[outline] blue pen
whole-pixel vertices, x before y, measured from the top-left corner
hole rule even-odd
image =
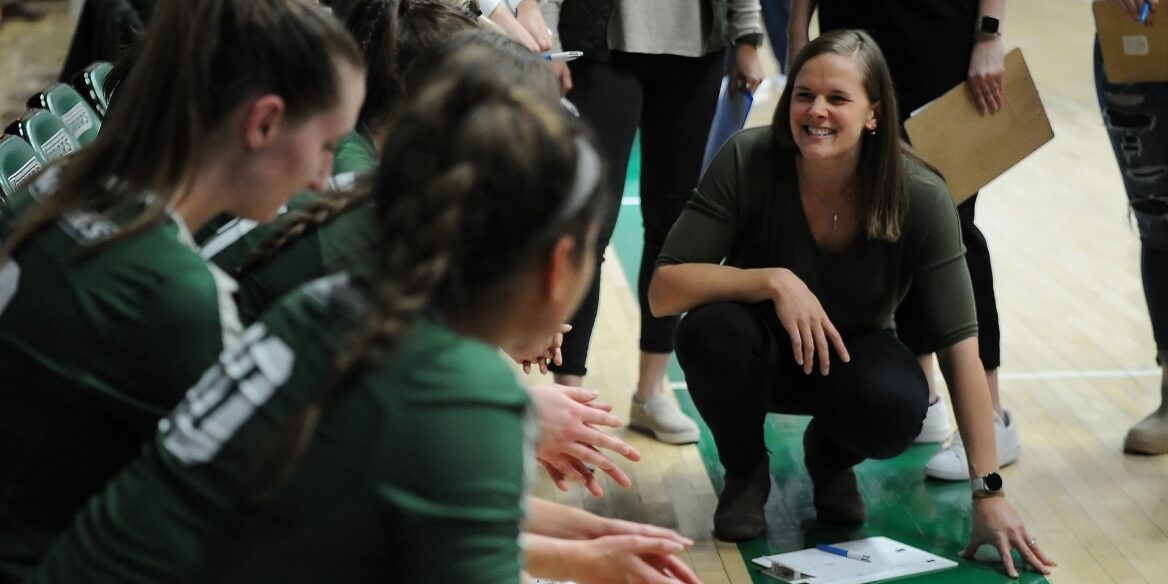
[[[1142,6],[1141,13],[1139,19],[1140,24],[1145,24],[1150,12],[1150,3],[1147,1],[1145,1]]]
[[[543,53],[541,55],[544,60],[555,61],[570,61],[583,56],[583,52],[579,51],[563,51],[565,52]]]
[[[828,553],[841,556],[860,561],[867,562],[871,562],[869,555],[865,554],[861,554],[857,552],[829,545],[821,544],[817,544],[815,549]]]

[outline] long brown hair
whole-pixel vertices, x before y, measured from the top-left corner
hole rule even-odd
[[[417,66],[411,66],[403,73],[405,90],[423,85],[432,79],[447,75],[457,76],[466,71],[478,70],[493,76],[503,83],[524,87],[551,100],[558,98],[558,84],[549,67],[540,57],[516,42],[500,34],[480,29],[459,30],[458,9],[437,7],[430,0],[407,0],[420,8],[401,17],[400,26],[404,32],[401,39],[422,39],[421,30],[431,31],[434,17],[443,26],[454,26],[438,44],[436,35],[429,41],[437,43],[428,47],[416,57]],[[301,209],[292,211],[279,220],[279,229],[257,245],[251,255],[233,272],[241,277],[267,264],[301,238],[314,232],[344,213],[368,200],[370,188],[369,180],[359,179],[354,188],[318,198]],[[414,23],[414,18],[421,18],[425,24]]]
[[[116,105],[109,110],[97,140],[64,162],[54,192],[23,219],[6,243],[5,252],[10,254],[42,226],[71,211],[85,209],[110,215],[130,213],[134,218],[108,242],[137,232],[161,221],[171,197],[189,187],[190,174],[213,149],[216,133],[237,105],[260,94],[271,93],[283,97],[286,116],[292,123],[333,106],[339,97],[338,62],[345,61],[361,68],[364,62],[356,45],[338,21],[314,3],[303,0],[186,0],[161,2],[133,54],[133,63],[117,90]],[[143,193],[153,193],[141,209]]]
[[[796,55],[790,68],[789,81],[781,96],[772,121],[772,131],[777,149],[793,154],[798,151],[791,132],[790,115],[793,88],[800,71],[810,59],[823,54],[833,54],[853,58],[859,64],[869,102],[877,105],[877,134],[863,132],[857,178],[863,231],[868,239],[895,242],[900,238],[902,225],[908,205],[904,156],[916,156],[899,135],[899,113],[891,75],[883,54],[872,37],[862,30],[835,30],[823,34],[810,42]]]
[[[583,127],[555,101],[502,81],[479,68],[456,75],[435,76],[396,116],[373,187],[381,242],[373,250],[377,271],[368,286],[368,310],[351,341],[351,348],[338,356],[336,378],[319,400],[299,415],[258,462],[256,490],[262,496],[289,475],[323,411],[338,395],[354,386],[360,376],[395,351],[421,312],[431,309],[448,319],[467,318],[498,307],[512,289],[517,277],[544,261],[559,238],[568,236],[576,240],[576,260],[582,263],[588,236],[606,208],[599,154]]]

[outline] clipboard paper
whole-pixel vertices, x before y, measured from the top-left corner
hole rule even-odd
[[[1144,26],[1135,21],[1113,1],[1095,1],[1092,6],[1107,79],[1112,83],[1168,82],[1168,26],[1163,23],[1155,23],[1151,26]]]
[[[1016,48],[1006,55],[1003,80],[1005,91],[1004,107],[994,114],[982,114],[964,81],[927,106],[917,111],[904,125],[914,148],[929,162],[940,170],[948,185],[955,204],[959,204],[1053,138],[1054,134],[1033,80],[1020,50]]]
[[[761,567],[764,574],[789,584],[863,584],[882,580],[926,573],[956,567],[956,562],[885,537],[872,537],[864,539],[831,545],[868,554],[872,561],[865,562],[835,555],[813,548],[787,553],[755,558],[752,562]]]

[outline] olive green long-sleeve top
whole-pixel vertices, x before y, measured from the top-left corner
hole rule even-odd
[[[909,204],[900,239],[896,242],[874,241],[861,236],[837,253],[821,251],[814,240],[801,203],[795,172],[795,152],[776,149],[769,126],[738,133],[723,147],[708,169],[689,204],[669,234],[656,266],[686,263],[719,263],[745,269],[784,267],[794,272],[816,296],[836,328],[845,338],[858,333],[894,328],[893,313],[911,285],[918,287],[925,312],[926,332],[936,347],[947,347],[977,334],[975,310],[956,210],[942,178],[909,156],[906,161]]]

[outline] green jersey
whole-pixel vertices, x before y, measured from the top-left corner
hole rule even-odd
[[[366,130],[363,123],[359,129],[349,133],[338,143],[332,173],[335,177],[348,173],[364,174],[377,165],[379,157],[371,133]]]
[[[260,225],[243,220],[237,220],[203,243],[201,254],[238,279],[239,288],[236,300],[243,323],[252,323],[280,297],[302,284],[317,278],[342,271],[365,272],[365,259],[376,240],[376,227],[372,204],[366,201],[348,209],[328,222],[299,237],[293,244],[279,251],[276,257],[243,273],[237,270],[248,261],[257,247],[286,228],[289,223],[297,220],[298,213],[321,198],[314,195],[299,195],[288,206],[288,211],[270,224]],[[367,132],[354,131],[343,138],[338,147],[333,169],[333,188],[350,188],[357,175],[367,172],[377,164],[377,153]]]
[[[273,437],[332,385],[338,352],[347,349],[351,330],[365,318],[362,296],[342,274],[315,281],[289,294],[246,331],[241,349],[225,353],[174,413],[162,422],[155,442],[96,497],[52,549],[29,582],[164,583],[220,581],[250,562],[245,581],[362,582],[354,570],[383,582],[517,582],[521,564],[518,537],[529,473],[532,424],[527,394],[496,348],[459,336],[432,318],[419,319],[393,355],[367,368],[328,401],[303,459],[284,486],[260,500],[249,496],[256,460],[273,442]],[[361,558],[362,566],[350,566],[339,573],[327,565],[334,554]],[[280,552],[297,548],[295,557]]]
[[[22,243],[11,258],[0,263],[0,508],[0,582],[33,565],[82,504],[138,453],[142,441],[152,435],[158,419],[171,410],[223,348],[232,346],[241,331],[232,301],[233,281],[199,257],[181,220],[169,216],[162,224],[100,248],[93,246],[119,231],[120,224],[94,212],[71,212]],[[18,219],[54,191],[59,170],[50,170],[11,202],[10,212],[0,222],[0,234],[10,233]]]

